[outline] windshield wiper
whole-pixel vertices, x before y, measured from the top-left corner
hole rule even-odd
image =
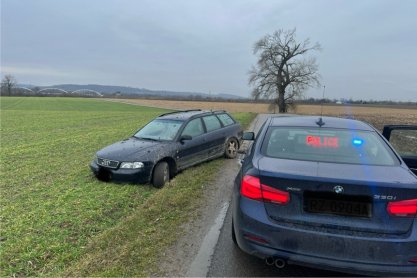
[[[146,137],[136,137],[135,135],[136,138],[141,139],[153,141],[160,141],[158,139]]]

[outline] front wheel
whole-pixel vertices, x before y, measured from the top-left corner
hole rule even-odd
[[[231,138],[227,141],[226,145],[225,154],[226,157],[231,159],[236,158],[238,149],[238,142],[235,138]]]
[[[153,175],[153,186],[157,188],[162,188],[169,180],[169,167],[167,162],[163,161],[161,162],[159,162],[155,167]]]

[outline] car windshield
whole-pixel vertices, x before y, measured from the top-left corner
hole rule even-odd
[[[270,127],[268,131],[262,146],[262,151],[264,155],[277,158],[337,163],[344,163],[368,165],[380,165],[389,166],[398,165],[399,161],[394,154],[375,132],[369,131],[338,129],[316,128],[285,127]]]
[[[156,119],[149,123],[137,132],[134,137],[142,139],[153,140],[167,140],[169,141],[174,139],[178,132],[178,131],[183,123],[183,121],[175,120],[160,119]]]

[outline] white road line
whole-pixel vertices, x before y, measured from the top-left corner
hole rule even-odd
[[[229,202],[225,202],[222,207],[213,225],[205,236],[203,240],[197,255],[191,264],[185,276],[190,277],[206,277],[208,273],[211,263],[211,259],[216,247],[220,234],[221,229],[222,229],[229,205]],[[258,114],[256,119],[253,121],[249,130],[253,130],[256,134],[259,130],[263,123],[269,115],[265,114]]]
[[[213,225],[205,236],[201,245],[198,253],[187,272],[186,277],[206,277],[211,263],[211,258],[214,252],[220,233],[221,228],[222,228],[227,211],[229,206],[229,202],[225,202],[222,207]]]

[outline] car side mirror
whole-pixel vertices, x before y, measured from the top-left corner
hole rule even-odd
[[[181,136],[179,141],[182,143],[185,141],[190,140],[192,140],[192,136],[188,135],[183,135]]]
[[[254,141],[253,140],[255,139],[255,135],[254,132],[244,132],[242,136],[242,140]]]

